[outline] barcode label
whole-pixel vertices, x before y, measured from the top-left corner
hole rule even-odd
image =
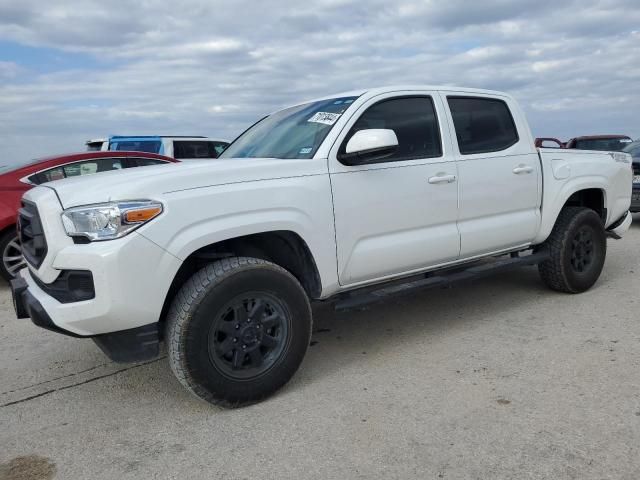
[[[308,119],[308,122],[319,123],[329,125],[333,125],[340,118],[341,114],[325,112],[318,112]]]

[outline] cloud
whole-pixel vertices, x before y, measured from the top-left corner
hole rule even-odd
[[[303,100],[350,89],[391,84],[448,84],[507,90],[520,100],[537,135],[567,137],[583,133],[618,132],[640,136],[637,114],[640,106],[639,11],[632,0],[553,1],[496,0],[484,2],[453,1],[395,1],[320,0],[305,2],[284,0],[182,1],[179,10],[163,1],[125,2],[84,1],[81,9],[72,1],[0,0],[0,59],[0,156],[5,164],[45,154],[82,149],[84,139],[112,134],[198,134],[232,138],[260,117],[276,109]],[[1,45],[15,44],[64,55],[65,63],[40,55],[37,68],[26,58],[6,58]]]
[[[14,62],[4,61],[0,61],[0,79],[9,79],[14,78],[20,74],[24,70],[18,64]]]

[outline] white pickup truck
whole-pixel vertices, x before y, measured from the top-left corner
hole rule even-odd
[[[69,335],[92,338],[115,361],[139,361],[159,355],[159,342],[166,342],[171,368],[186,388],[206,401],[232,407],[266,398],[290,379],[305,356],[312,329],[312,302],[333,300],[338,308],[355,307],[393,295],[479,276],[501,268],[537,263],[543,281],[554,290],[571,293],[584,292],[596,282],[605,262],[607,236],[618,238],[629,228],[632,181],[631,158],[628,154],[536,148],[524,115],[514,100],[504,93],[461,88],[412,86],[355,91],[307,102],[273,113],[253,125],[227,148],[219,161],[108,172],[100,176],[56,181],[26,192],[19,216],[20,234],[28,268],[11,284],[18,318],[30,317],[36,325]]]

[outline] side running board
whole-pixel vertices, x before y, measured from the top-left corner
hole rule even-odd
[[[340,311],[358,308],[372,303],[379,302],[392,297],[409,294],[421,290],[436,288],[447,288],[459,282],[469,281],[496,273],[527,265],[535,265],[549,259],[549,253],[545,249],[526,255],[520,256],[514,252],[510,257],[500,256],[488,261],[476,262],[466,268],[460,267],[425,273],[382,285],[365,287],[337,296],[333,307]]]

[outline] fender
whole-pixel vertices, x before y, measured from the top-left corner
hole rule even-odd
[[[298,235],[305,240],[311,235],[312,221],[303,211],[292,209],[265,209],[248,212],[234,213],[206,219],[189,225],[176,232],[169,242],[164,248],[170,253],[182,261],[189,257],[193,252],[205,246],[243,236],[281,230],[290,231]]]
[[[604,205],[609,213],[607,189],[608,184],[605,176],[596,175],[582,176],[568,179],[562,183],[554,179],[553,175],[550,171],[546,171],[544,179],[544,190],[541,211],[541,223],[539,232],[532,244],[539,244],[545,241],[550,234],[561,210],[572,195],[582,190],[591,189],[597,189],[602,191],[604,199]],[[611,221],[608,217],[606,220],[607,224]]]
[[[137,231],[183,262],[194,252],[207,246],[240,237],[277,231],[289,231],[299,236],[306,244],[317,266],[323,290],[333,291],[337,286],[336,253],[331,195],[328,175],[309,176],[260,182],[230,184],[205,189],[191,190],[172,193],[166,203],[167,207],[161,222],[152,222]]]

